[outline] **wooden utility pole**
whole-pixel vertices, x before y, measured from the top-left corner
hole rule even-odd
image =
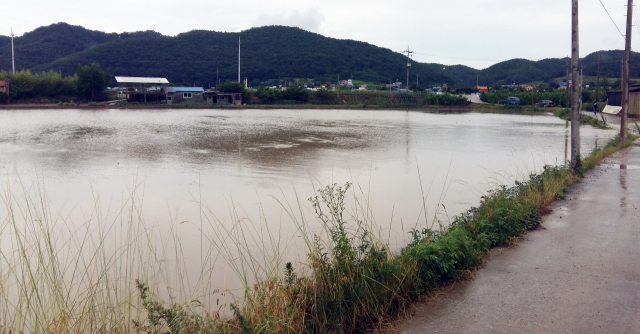
[[[402,52],[407,54],[407,91],[409,88],[409,70],[411,65],[410,60],[410,55],[414,53],[412,50],[411,52],[408,45],[408,49],[405,51]]]
[[[599,58],[597,72],[596,89],[595,94],[594,103],[597,103],[599,98],[599,80],[600,74],[601,56],[601,52],[599,55]]]
[[[570,90],[569,83],[569,59],[567,59],[565,67],[566,76],[565,83],[566,83],[565,88],[565,107],[568,108],[570,107],[569,94],[569,88]]]
[[[578,0],[572,0],[572,52],[571,61],[572,83],[571,87],[572,91],[571,102],[571,168],[573,172],[577,171],[579,165],[580,153],[580,138],[579,133],[580,122],[579,85],[577,84],[579,81],[579,29]]]
[[[628,0],[626,33],[625,40],[625,47],[623,71],[622,92],[622,104],[620,128],[620,135],[621,139],[626,139],[627,131],[627,119],[629,104],[629,64],[631,45],[632,23],[633,4],[633,0]]]

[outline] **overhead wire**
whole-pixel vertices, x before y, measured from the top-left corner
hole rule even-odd
[[[621,31],[609,13],[605,6],[602,2],[602,0],[599,0],[603,8],[609,17],[616,28],[624,40],[625,36]]]

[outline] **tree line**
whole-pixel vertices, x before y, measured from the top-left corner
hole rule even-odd
[[[82,100],[89,101],[105,98],[101,95],[111,80],[111,75],[109,71],[105,71],[96,63],[92,63],[91,65],[79,66],[73,76],[64,76],[52,70],[47,72],[33,73],[29,70],[25,70],[19,71],[14,74],[6,71],[0,71],[0,81],[8,81],[10,86],[9,95],[0,92],[0,102],[4,103],[21,101],[24,102],[65,102]]]

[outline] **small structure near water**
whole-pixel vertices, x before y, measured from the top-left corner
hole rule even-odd
[[[163,87],[161,91],[165,94],[166,100],[167,105],[179,104],[203,104],[203,97],[204,89],[201,87]]]
[[[225,93],[219,92],[214,88],[204,91],[205,103],[210,104],[227,104],[242,105],[242,93]]]
[[[140,103],[155,102],[160,103],[164,96],[161,90],[164,86],[169,84],[169,81],[165,78],[139,77],[132,77],[116,76],[115,79],[118,84],[118,95],[126,98],[128,103],[135,102]]]
[[[640,83],[634,83],[629,85],[629,109],[626,115],[633,117],[640,117]],[[608,92],[607,93],[607,106],[603,112],[608,113],[617,113],[621,109],[622,103],[622,90],[617,90]],[[613,107],[619,107],[617,108],[611,108]]]
[[[116,76],[115,78],[118,85],[118,97],[125,98],[128,103],[165,103],[169,105],[188,104],[225,104],[242,105],[242,93],[225,93],[219,92],[214,88],[205,90],[201,87],[172,87],[166,78],[136,77],[130,77]]]

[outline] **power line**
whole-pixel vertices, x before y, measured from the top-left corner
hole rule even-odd
[[[638,17],[635,15],[632,17],[635,24],[634,25],[639,34],[640,34],[640,28],[638,24]],[[635,5],[634,6],[635,8]]]
[[[616,28],[619,32],[623,39],[626,37],[624,35],[618,27],[614,20],[612,18],[608,11],[602,2],[602,0],[599,0],[603,8],[607,14],[610,18],[612,22]]]
[[[474,61],[478,61],[497,62],[501,60],[480,59],[467,58],[459,57],[455,57],[438,55],[421,53],[415,52],[416,55],[423,55],[427,56],[443,58],[448,59],[470,60]]]

